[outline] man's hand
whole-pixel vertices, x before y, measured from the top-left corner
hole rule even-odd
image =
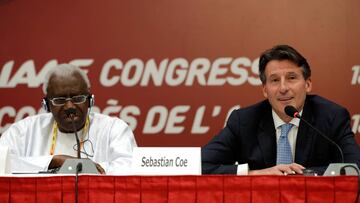
[[[105,174],[105,170],[102,168],[100,164],[96,163],[95,162],[96,167],[100,174]]]
[[[54,155],[48,167],[48,169],[58,168],[61,167],[66,159],[74,159],[77,157],[74,157],[66,155]]]
[[[296,163],[291,163],[293,164],[280,164],[273,167],[263,169],[259,170],[253,170],[249,171],[249,175],[284,175],[299,174],[303,174],[303,172],[302,170],[306,168],[301,165]]]

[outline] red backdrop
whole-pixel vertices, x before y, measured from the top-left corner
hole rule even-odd
[[[102,1],[77,0],[49,1],[34,0],[30,1],[8,0],[0,0],[0,133],[4,131],[11,123],[25,117],[39,112],[42,95],[41,85],[47,68],[59,63],[72,63],[80,66],[87,71],[92,83],[92,91],[95,95],[96,105],[92,110],[120,117],[130,124],[133,129],[139,146],[202,146],[223,127],[229,111],[236,106],[245,107],[263,99],[257,66],[260,53],[276,44],[290,44],[300,51],[308,60],[312,68],[313,92],[328,98],[348,108],[352,117],[352,125],[358,141],[360,133],[360,90],[360,0],[277,1],[230,0],[220,1],[215,0],[169,1],[165,0],[151,1],[114,0]]]

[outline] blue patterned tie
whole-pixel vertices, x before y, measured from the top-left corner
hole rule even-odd
[[[288,134],[293,125],[289,123],[285,124],[284,123],[281,127],[281,133],[280,137],[278,141],[277,148],[277,160],[276,164],[290,164],[294,161],[292,161],[292,156],[291,149],[288,138]]]

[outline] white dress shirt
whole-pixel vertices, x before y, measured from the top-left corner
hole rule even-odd
[[[131,163],[133,148],[137,146],[132,131],[126,123],[118,118],[96,113],[90,113],[89,117],[90,119],[89,129],[82,139],[87,140],[84,144],[82,151],[86,151],[89,156],[83,153],[80,155],[84,158],[88,158],[101,165],[107,174],[131,174]],[[8,146],[10,150],[11,164],[11,172],[31,172],[46,171],[53,156],[49,153],[52,145],[53,129],[54,120],[51,113],[46,113],[28,117],[13,124],[0,138],[0,144]],[[76,141],[74,133],[63,133],[58,131],[54,155],[60,154],[65,155],[76,156]],[[82,130],[78,132],[79,136],[83,135]]]

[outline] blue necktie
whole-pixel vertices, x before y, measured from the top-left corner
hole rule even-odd
[[[277,160],[276,164],[289,164],[293,163],[292,158],[291,148],[289,142],[288,138],[288,134],[293,125],[289,123],[285,124],[284,123],[281,127],[281,133],[280,137],[278,141],[277,148]]]

